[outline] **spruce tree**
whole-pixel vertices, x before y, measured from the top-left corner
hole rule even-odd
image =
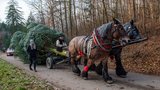
[[[32,13],[31,11],[30,13],[27,20],[27,24],[32,23],[36,22],[35,21],[35,18]]]
[[[23,12],[19,10],[22,9],[18,6],[18,2],[15,1],[17,0],[11,0],[7,3],[9,4],[8,9],[6,20],[6,22],[10,28],[10,32],[13,34],[15,32],[19,30],[21,30],[22,27],[24,23],[23,22],[24,19],[22,15],[23,15]]]

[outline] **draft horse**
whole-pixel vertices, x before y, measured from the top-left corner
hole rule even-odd
[[[121,42],[121,44],[123,44],[128,43],[130,39],[129,38],[122,25],[117,19],[113,18],[113,22],[110,22],[106,24],[104,24],[98,28],[93,31],[91,36],[78,36],[73,38],[69,43],[68,49],[70,54],[72,69],[73,72],[79,75],[81,74],[81,71],[77,65],[78,65],[78,62],[81,58],[82,56],[85,60],[84,59],[84,63],[85,61],[82,73],[82,77],[85,79],[88,79],[88,72],[89,70],[93,64],[98,65],[101,61],[103,66],[102,70],[102,74],[104,79],[107,83],[112,83],[113,81],[113,79],[109,76],[108,71],[107,60],[110,52],[112,48],[112,42],[114,39]]]
[[[123,78],[125,78],[127,74],[127,73],[123,67],[122,63],[121,62],[121,57],[122,47],[119,47],[112,49],[110,53],[111,56],[114,56],[116,63],[116,72],[117,76],[119,76]],[[123,25],[124,28],[128,35],[130,39],[130,41],[135,40],[141,39],[141,36],[138,29],[135,25],[133,20],[131,20],[131,21]],[[115,41],[114,42],[113,40],[112,45],[115,46],[119,44],[121,44]]]
[[[111,59],[113,59],[115,58],[116,63],[115,61],[116,66],[115,71],[116,71],[116,75],[120,77],[125,78],[127,76],[127,72],[125,70],[121,61],[121,59],[122,47],[116,47],[118,48],[114,48],[110,51],[110,55]],[[134,23],[134,21],[132,20],[128,22],[123,25],[124,28],[128,35],[130,39],[130,41],[133,41],[138,40],[142,38],[138,29]],[[100,63],[100,64],[95,67],[94,67],[96,72],[98,73],[96,74],[102,75],[102,63]],[[115,46],[120,44],[118,41],[114,40],[112,42],[112,46]]]

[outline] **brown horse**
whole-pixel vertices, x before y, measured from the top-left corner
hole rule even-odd
[[[78,74],[79,76],[81,72],[78,66],[77,67],[78,62],[81,58],[82,56],[85,60],[84,61],[84,67],[82,73],[82,77],[84,77],[84,79],[88,79],[88,72],[91,67],[93,64],[98,65],[101,61],[103,65],[103,67],[102,71],[104,80],[108,83],[112,83],[113,81],[111,77],[110,77],[108,73],[107,60],[110,50],[111,52],[112,47],[112,43],[113,39],[115,40],[122,41],[126,43],[129,41],[128,35],[126,33],[123,27],[120,22],[116,19],[113,19],[113,22],[108,23],[101,26],[93,31],[91,36],[78,36],[72,39],[69,44],[69,51],[71,60],[72,68],[73,72]]]

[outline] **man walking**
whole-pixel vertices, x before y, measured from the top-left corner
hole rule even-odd
[[[37,72],[36,67],[37,62],[36,57],[37,59],[36,53],[37,55],[37,50],[36,45],[33,39],[31,39],[30,42],[29,47],[28,45],[27,51],[29,55],[30,64],[29,65],[29,69],[32,70],[33,70],[32,67],[32,63],[34,66],[34,71]]]

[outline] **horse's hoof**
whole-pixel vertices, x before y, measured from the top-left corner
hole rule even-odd
[[[106,82],[109,84],[111,84],[115,81],[111,80],[108,80]]]
[[[83,77],[84,80],[88,80],[88,77]]]
[[[128,76],[124,75],[117,75],[122,78],[126,78]]]
[[[77,76],[80,76],[82,74],[78,73],[77,72]]]
[[[88,72],[83,71],[82,73],[82,77],[88,77]]]
[[[82,75],[79,73],[74,73],[74,75],[78,76]]]

